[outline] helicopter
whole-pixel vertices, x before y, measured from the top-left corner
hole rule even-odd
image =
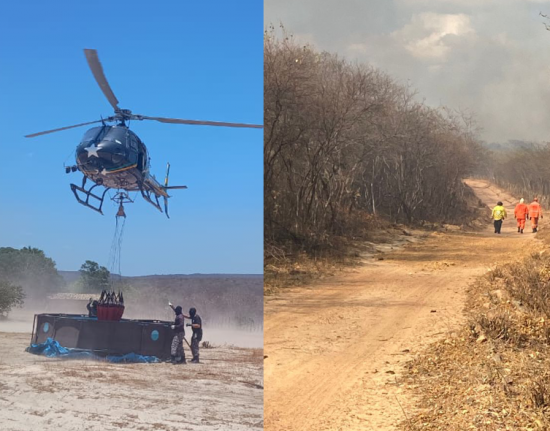
[[[65,166],[66,173],[79,171],[83,174],[82,185],[70,184],[71,190],[79,203],[103,215],[102,209],[107,192],[112,189],[117,191],[111,199],[120,205],[116,216],[126,217],[123,204],[133,202],[128,193],[139,191],[142,197],[162,213],[159,197],[164,199],[164,212],[168,218],[168,190],[184,189],[188,186],[168,186],[170,165],[168,162],[164,184],[159,183],[149,171],[150,159],[146,146],[136,133],[130,130],[127,122],[131,120],[152,120],[164,123],[248,128],[264,128],[261,125],[155,117],[133,114],[130,110],[121,108],[106,78],[96,49],[83,49],[92,73],[101,90],[114,110],[114,115],[98,120],[26,135],[26,139],[60,131],[100,123],[101,125],[93,127],[86,132],[76,148],[76,164],[72,166]],[[98,193],[95,189],[105,188]],[[87,188],[88,179],[92,184]]]

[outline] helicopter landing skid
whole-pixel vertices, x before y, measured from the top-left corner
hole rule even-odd
[[[84,189],[85,179],[81,187],[74,184],[70,184],[72,190],[75,196],[77,201],[81,204],[98,212],[103,215],[102,208],[105,196],[107,192],[111,188],[105,188],[104,192],[102,193],[101,197],[91,192],[96,187],[100,186],[99,184],[95,184],[88,190]],[[99,205],[95,206],[90,203],[90,198],[93,198],[92,202],[99,201]],[[82,199],[79,194],[80,193],[85,196],[85,199]]]

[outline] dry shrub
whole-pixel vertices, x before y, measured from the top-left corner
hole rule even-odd
[[[547,318],[550,318],[550,260],[548,256],[538,253],[532,253],[524,260],[518,263],[511,264],[504,273],[505,287],[510,294],[521,306],[525,306],[532,312],[541,314]]]
[[[470,324],[458,331],[457,336],[431,345],[423,354],[407,365],[408,373],[403,380],[419,399],[418,411],[401,424],[401,429],[462,431],[468,429],[493,430],[550,429],[550,328],[550,253],[526,253],[524,259],[511,264],[500,265],[470,287],[467,309]]]
[[[476,339],[482,334],[493,340],[499,340],[513,344],[517,346],[521,346],[526,342],[527,338],[524,334],[520,333],[515,326],[514,323],[508,315],[503,313],[500,313],[496,315],[481,315],[476,317],[476,324],[473,325],[473,329],[472,331]]]
[[[550,406],[550,383],[547,375],[539,378],[537,378],[532,384],[530,388],[531,395],[531,399],[534,407],[541,408]]]
[[[490,270],[490,271],[487,276],[488,280],[493,281],[500,278],[504,278],[504,273],[502,269],[502,267],[497,267],[495,268]]]
[[[280,288],[304,285],[323,277],[331,275],[351,263],[337,257],[312,257],[304,252],[288,253],[285,258],[276,260],[266,258],[264,269],[264,293],[268,295],[277,292]]]

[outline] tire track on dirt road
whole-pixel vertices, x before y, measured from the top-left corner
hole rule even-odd
[[[412,244],[386,255],[383,261],[367,261],[353,273],[337,276],[311,287],[285,290],[275,297],[268,297],[265,302],[264,361],[265,390],[264,395],[264,429],[270,431],[297,430],[393,430],[413,405],[395,381],[403,363],[429,343],[448,333],[464,320],[462,313],[467,285],[498,260],[513,259],[513,251],[533,238],[531,234],[517,235],[515,224],[506,220],[501,235],[494,235],[488,219],[487,228],[481,232],[434,232],[423,241]],[[474,190],[479,199],[491,206],[503,199],[511,213],[515,199],[489,183],[479,180],[470,180],[466,183]],[[498,258],[493,254],[499,249]]]

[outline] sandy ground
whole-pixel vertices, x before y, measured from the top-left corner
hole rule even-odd
[[[0,429],[4,431],[65,430],[75,431],[150,430],[180,431],[186,429],[201,431],[220,430],[260,430],[263,426],[263,352],[261,348],[245,348],[226,345],[200,351],[202,364],[172,365],[167,363],[157,364],[114,364],[92,361],[51,359],[26,353],[24,349],[29,345],[31,324],[27,332],[1,332],[11,329],[21,328],[21,322],[0,322]]]
[[[411,411],[413,403],[397,381],[403,363],[429,343],[449,333],[462,321],[465,292],[468,285],[498,261],[514,258],[514,249],[528,246],[534,234],[519,234],[512,215],[516,200],[486,182],[470,180],[469,184],[480,199],[492,208],[501,199],[510,213],[501,235],[495,235],[488,217],[487,228],[481,232],[464,232],[460,230],[433,233],[421,241],[411,238],[410,244],[390,250],[382,256],[366,256],[364,264],[350,273],[335,277],[311,287],[283,290],[278,296],[265,298],[264,321],[265,430],[392,430]]]

